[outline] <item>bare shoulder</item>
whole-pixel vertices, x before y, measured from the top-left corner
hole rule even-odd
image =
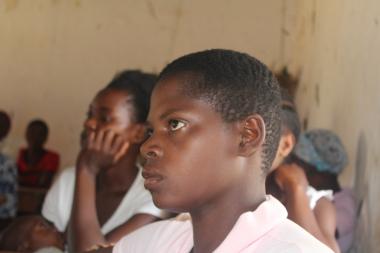
[[[335,207],[331,200],[325,197],[323,197],[318,200],[314,209],[314,212],[317,217],[326,218],[327,218],[330,216],[334,217],[335,220],[336,212]]]
[[[335,238],[336,226],[336,212],[334,204],[328,199],[324,197],[319,200],[318,201],[314,209],[314,213],[319,226],[321,231],[323,234],[326,240],[327,245],[335,251],[333,252],[340,252],[339,247]]]

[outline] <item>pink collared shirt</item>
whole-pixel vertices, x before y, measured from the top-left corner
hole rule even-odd
[[[214,252],[217,253],[253,252],[258,253],[296,253],[300,252],[315,253],[333,253],[330,249],[316,239],[302,228],[293,222],[287,219],[287,212],[284,206],[277,200],[274,197],[268,196],[266,201],[261,204],[255,211],[243,213],[225,239]],[[189,253],[193,246],[193,237],[191,219],[173,219],[158,222],[148,225],[128,235],[119,241],[113,249],[113,253],[140,253],[144,252],[165,253]]]

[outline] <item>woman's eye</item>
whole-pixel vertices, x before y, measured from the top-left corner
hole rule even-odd
[[[111,117],[107,116],[101,116],[100,119],[100,121],[104,123],[108,123],[111,122]]]
[[[185,126],[185,123],[182,122],[178,120],[170,120],[169,123],[169,127],[171,131],[175,131],[180,129]]]

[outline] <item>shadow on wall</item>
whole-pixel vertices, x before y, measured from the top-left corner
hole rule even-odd
[[[357,150],[356,154],[355,179],[354,189],[358,202],[357,218],[357,223],[353,245],[349,252],[354,253],[371,252],[370,242],[371,234],[371,224],[370,217],[372,217],[370,213],[369,200],[368,176],[367,163],[367,143],[366,138],[363,132],[361,132],[358,139]]]

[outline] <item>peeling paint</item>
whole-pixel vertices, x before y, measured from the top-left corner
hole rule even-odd
[[[17,0],[4,0],[5,8],[5,12],[9,12],[15,10],[17,8],[19,1]]]
[[[315,101],[318,107],[320,104],[320,88],[319,83],[316,83],[315,88]]]
[[[357,140],[356,159],[355,168],[356,166],[356,173],[355,177],[356,183],[355,183],[358,188],[357,184],[363,184],[362,180],[366,180],[367,179],[363,178],[367,167],[367,153],[368,149],[367,144],[366,137],[363,131],[361,131]],[[363,194],[362,192],[359,193]]]
[[[174,26],[171,33],[170,37],[169,50],[169,58],[172,58],[172,54],[176,43],[179,30],[180,22],[183,15],[183,11],[182,8],[183,2],[180,0],[176,9],[175,15],[175,19]]]
[[[308,117],[305,117],[303,120],[302,124],[304,132],[305,131],[308,129],[309,120],[308,122]]]
[[[316,1],[314,0],[313,3],[313,8],[311,16],[311,28],[312,34],[314,34],[316,29],[316,18],[317,14],[316,9]]]
[[[284,62],[285,56],[285,51],[286,43],[285,38],[289,33],[286,28],[286,19],[287,15],[286,4],[285,0],[283,0],[281,9],[282,19],[281,31],[280,42],[279,47],[280,45],[280,62]]]
[[[358,200],[360,204],[358,211],[358,216],[357,233],[354,244],[355,252],[369,252],[368,248],[370,244],[369,239],[371,236],[371,215],[369,206],[369,189],[368,187],[369,183],[368,181],[370,177],[368,173],[367,166],[367,160],[368,158],[367,153],[368,149],[366,137],[363,131],[361,131],[358,138],[357,142],[355,172],[355,178],[354,189]]]
[[[146,5],[147,3],[148,10],[151,16],[156,20],[158,20],[157,14],[153,3],[151,2],[153,1],[147,0],[146,1]]]
[[[54,6],[55,5],[59,4],[60,0],[51,0],[51,2]]]
[[[81,8],[82,2],[81,4],[81,0],[75,0],[75,6],[79,8],[80,6]]]

